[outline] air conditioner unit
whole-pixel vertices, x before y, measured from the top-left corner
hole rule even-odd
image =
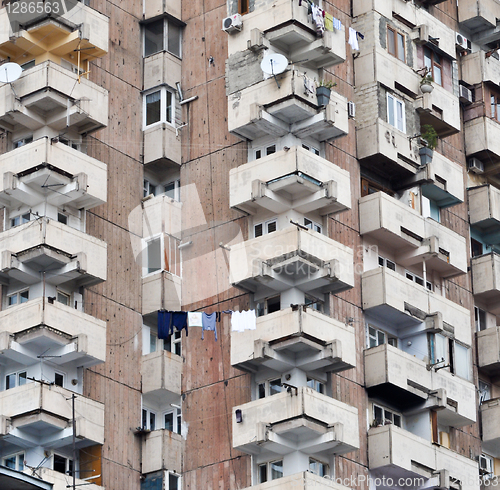
[[[355,103],[351,101],[348,101],[348,115],[350,118],[354,118],[355,116]]]
[[[473,172],[477,174],[483,173],[484,171],[484,166],[482,161],[478,159],[473,157],[468,160],[468,170]]]
[[[232,33],[237,31],[241,31],[242,27],[242,18],[240,14],[234,14],[234,15],[224,18],[222,24],[222,30],[228,33]]]
[[[420,25],[416,28],[417,32],[417,36],[415,40],[416,44],[424,44],[428,42],[429,42],[429,26],[427,25]]]
[[[456,33],[456,45],[464,49],[468,49],[468,40],[464,36],[459,33]]]
[[[492,474],[493,472],[493,467],[491,458],[488,457],[484,455],[480,455],[478,459],[479,461],[479,467],[481,474],[485,475]]]
[[[467,104],[469,104],[473,102],[473,94],[471,90],[466,87],[460,84],[459,89],[459,97],[461,102]]]

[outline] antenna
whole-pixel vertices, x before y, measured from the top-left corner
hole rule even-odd
[[[265,56],[262,60],[260,65],[262,70],[265,74],[273,76],[277,84],[278,88],[280,88],[276,75],[283,73],[286,69],[289,63],[287,58],[283,54],[274,53]]]
[[[5,83],[10,83],[16,81],[20,76],[23,70],[22,70],[21,66],[16,63],[10,62],[0,65],[0,82]]]

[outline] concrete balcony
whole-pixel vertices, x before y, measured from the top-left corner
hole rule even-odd
[[[52,490],[67,490],[68,481],[73,479],[64,474],[45,467],[40,467],[37,471],[38,474],[40,474],[44,481],[51,483],[53,485]],[[84,487],[87,490],[105,490],[105,487],[90,483],[86,480],[76,478],[76,484],[78,488]]]
[[[364,351],[365,364],[365,384],[370,396],[389,400],[403,410],[419,407],[426,410],[431,407],[438,411],[438,420],[440,424],[458,427],[473,424],[476,420],[476,391],[473,383],[453,375],[445,370],[436,371],[427,369],[427,363],[391,345],[385,344]]]
[[[363,309],[384,321],[397,322],[400,328],[411,325],[420,324],[424,321],[432,324],[432,329],[436,331],[442,330],[446,324],[449,331],[453,332],[456,339],[470,346],[472,342],[471,331],[470,311],[447,299],[407,279],[402,275],[386,268],[381,267],[362,273],[362,291]]]
[[[0,87],[0,127],[9,131],[15,131],[24,129],[33,131],[47,126],[56,131],[63,131],[69,127],[81,134],[91,132],[106,126],[108,122],[108,91],[100,87],[96,84],[84,78],[78,84],[78,76],[71,71],[62,67],[51,61],[47,61],[25,71],[18,80],[12,83],[15,93],[8,83]]]
[[[375,171],[379,169],[381,170],[390,169],[391,173],[398,176],[402,179],[407,179],[415,175],[420,164],[419,148],[414,139],[409,141],[409,136],[394,127],[388,123],[379,118],[374,118],[372,123],[366,127],[358,128],[356,132],[356,138],[358,157],[359,160],[363,160],[370,164]]]
[[[268,292],[282,291],[295,287],[311,295],[348,290],[354,286],[353,259],[353,250],[315,231],[299,229],[294,226],[231,246],[230,257],[230,280],[233,285],[242,289],[254,292],[258,290]]]
[[[325,31],[323,37],[317,37],[316,28],[307,12],[308,8],[291,0],[279,0],[273,3],[258,7],[252,12],[243,16],[243,27],[241,32],[232,34],[228,41],[229,56],[250,48],[272,48],[277,49],[281,52],[292,62],[302,61],[301,64],[314,69],[322,68],[343,63],[346,58],[345,26],[339,31],[335,29],[334,32]]]
[[[177,87],[175,83],[181,81],[181,59],[166,51],[160,52],[144,58],[144,90],[147,90],[166,84],[173,88]]]
[[[492,57],[485,58],[485,51],[481,50],[470,54],[461,58],[462,72],[462,80],[469,84],[473,85],[481,83],[484,81],[496,84],[500,84],[500,61]]]
[[[359,448],[358,413],[357,409],[306,387],[300,387],[290,393],[284,392],[258,400],[233,408],[233,447],[246,453],[268,455],[284,455],[298,450],[309,454],[326,453],[343,454]],[[241,410],[243,422],[236,423],[235,410]]]
[[[452,206],[464,202],[464,189],[463,180],[464,168],[459,164],[450,160],[434,150],[432,161],[426,165],[418,169],[416,173],[406,180],[405,185],[420,185],[422,194],[426,197],[434,201],[441,208]]]
[[[142,277],[142,315],[149,315],[163,309],[171,311],[180,311],[181,307],[181,300],[182,278],[167,271],[158,271],[155,273]]]
[[[79,1],[75,6],[59,17],[50,17],[46,14],[33,14],[28,23],[24,17],[23,22],[29,27],[23,28],[16,23],[12,28],[6,8],[0,11],[0,55],[15,60],[21,59],[22,55],[27,52],[38,57],[57,59],[62,57],[69,58],[69,54],[76,56],[73,51],[80,49],[81,61],[92,60],[101,57],[108,52],[109,28],[109,18]]]
[[[301,371],[311,371],[320,370],[326,372],[338,372],[355,367],[356,363],[356,351],[353,327],[313,310],[299,306],[294,309],[288,308],[257,318],[257,329],[231,333],[231,362],[232,366],[252,372],[262,369],[271,369],[280,374],[298,367]]]
[[[72,392],[58,386],[31,382],[26,385],[0,392],[0,412],[2,416],[0,426],[0,434],[5,442],[9,442],[26,447],[42,446],[46,448],[58,448],[72,445]],[[81,395],[76,395],[75,400],[77,447],[80,448],[96,444],[104,444],[104,404],[92,400]]]
[[[182,203],[178,202],[163,194],[154,197],[143,202],[143,237],[148,237],[157,235],[161,233],[165,233],[181,240],[181,219]]]
[[[70,283],[77,287],[97,284],[106,280],[107,266],[107,244],[103,241],[59,222],[43,217],[10,229],[0,234],[0,281],[18,280],[26,284],[34,284],[40,282],[40,271],[50,270],[52,274],[47,274],[45,282],[56,285]]]
[[[420,117],[420,121],[421,125],[431,124],[441,138],[458,133],[461,129],[461,113],[459,100],[457,96],[435,83],[432,84],[434,88],[432,92],[423,94],[416,99],[414,103],[415,108]]]
[[[500,315],[500,255],[493,253],[488,254],[472,258],[472,276],[473,292],[474,296],[487,306],[487,310],[496,315]]]
[[[297,70],[289,70],[276,77],[280,87],[273,78],[269,78],[228,96],[228,127],[230,132],[243,139],[253,139],[268,135],[279,137],[291,133],[300,138],[311,137],[319,141],[323,141],[342,136],[348,133],[347,99],[332,90],[329,104],[324,108],[320,108],[317,104],[316,94],[305,93],[303,76]]]
[[[485,176],[492,174],[496,177],[498,174],[498,164],[500,161],[500,124],[493,119],[485,116],[481,116],[464,122],[465,147],[467,157],[474,156],[484,161]]]
[[[178,399],[181,393],[181,378],[183,366],[183,358],[165,350],[159,350],[159,351],[143,356],[141,369],[142,381],[142,392],[145,397],[153,398],[163,405],[167,405]]]
[[[142,444],[142,473],[146,474],[157,471],[168,470],[178,473],[182,473],[182,457],[184,445],[181,435],[165,429],[160,429],[145,434]]]
[[[458,234],[430,218],[425,218],[409,206],[382,192],[378,192],[359,199],[360,231],[361,235],[375,238],[379,244],[395,251],[395,262],[406,267],[425,261],[427,270],[437,271],[443,277],[450,277],[467,273],[467,252],[466,239]]]
[[[495,28],[497,23],[499,4],[497,0],[462,0],[459,5],[458,10],[458,18],[460,26],[464,27],[473,32],[483,31]]]
[[[38,298],[22,304],[8,308],[0,313],[0,347],[1,357],[26,365],[30,365],[49,348],[52,356],[51,363],[61,366],[71,364],[80,367],[89,367],[104,362],[106,358],[106,322],[57,302],[49,303],[45,298]]]
[[[482,331],[476,332],[478,356],[478,365],[481,370],[494,377],[498,376],[500,373],[500,325],[492,328],[488,328]]]
[[[166,13],[178,19],[181,19],[181,0],[150,0],[145,4],[145,8],[144,19],[150,19],[162,15]]]
[[[154,172],[162,169],[166,166],[181,166],[181,154],[182,150],[181,143],[181,136],[176,134],[175,128],[171,125],[167,123],[159,123],[148,129],[144,130],[144,164],[150,166],[149,168]]]
[[[485,243],[496,244],[500,244],[500,190],[492,185],[484,185],[468,189],[469,205],[469,217],[471,226],[479,230]]]
[[[254,485],[243,490],[314,490],[348,490],[348,488],[334,481],[334,479],[331,480],[326,477],[320,477],[308,471],[297,473],[264,483],[255,485]]]
[[[483,443],[482,445],[485,452],[497,458],[500,456],[500,398],[495,398],[482,402],[480,409],[482,424],[482,435]]]
[[[340,212],[351,208],[350,177],[348,172],[309,151],[299,147],[294,147],[287,151],[284,150],[235,168],[230,171],[230,206],[242,210],[251,214],[255,214],[261,210],[266,209],[278,214],[293,209],[304,214],[314,211],[319,211],[321,215]]]
[[[107,192],[107,165],[70,147],[58,142],[51,142],[50,138],[44,137],[0,156],[0,170],[4,174],[0,181],[0,202],[7,207],[17,207],[23,204],[33,206],[45,202],[57,206],[70,205],[77,209],[83,208],[87,209],[97,206],[106,202]],[[57,192],[52,191],[57,187]]]
[[[479,490],[478,477],[478,462],[460,455],[444,447],[434,444],[407,431],[392,425],[386,425],[382,427],[371,428],[368,433],[368,449],[369,467],[372,478],[384,476],[394,478],[422,478],[422,471],[428,474],[428,479],[423,488],[449,488],[451,478],[466,483],[466,489]]]

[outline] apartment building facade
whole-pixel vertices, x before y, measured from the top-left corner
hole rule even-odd
[[[500,332],[500,181],[498,177],[500,117],[499,3],[495,0],[338,0],[229,0],[57,1],[37,13],[37,2],[5,2],[0,11],[0,74],[16,74],[0,87],[2,229],[0,236],[2,302],[0,314],[0,480],[8,488],[67,488],[159,490],[214,488],[272,490],[415,488],[479,489],[495,483],[500,470]],[[166,312],[220,313],[215,333],[193,325],[164,334]],[[244,310],[254,311],[246,322],[238,320]]]

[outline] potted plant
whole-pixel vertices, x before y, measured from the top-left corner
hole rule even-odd
[[[432,92],[433,88],[432,82],[434,81],[432,76],[430,74],[426,74],[428,75],[423,76],[421,82],[420,81],[420,86],[422,93],[428,93]]]
[[[332,88],[337,85],[336,82],[328,81],[324,80],[320,80],[319,85],[316,90],[317,98],[317,102],[319,106],[323,107],[329,104],[330,97]]]
[[[421,131],[421,140],[424,145],[419,149],[419,153],[421,158],[421,164],[426,165],[432,161],[433,151],[437,145],[438,135],[436,131],[432,125],[427,124],[422,126]]]

